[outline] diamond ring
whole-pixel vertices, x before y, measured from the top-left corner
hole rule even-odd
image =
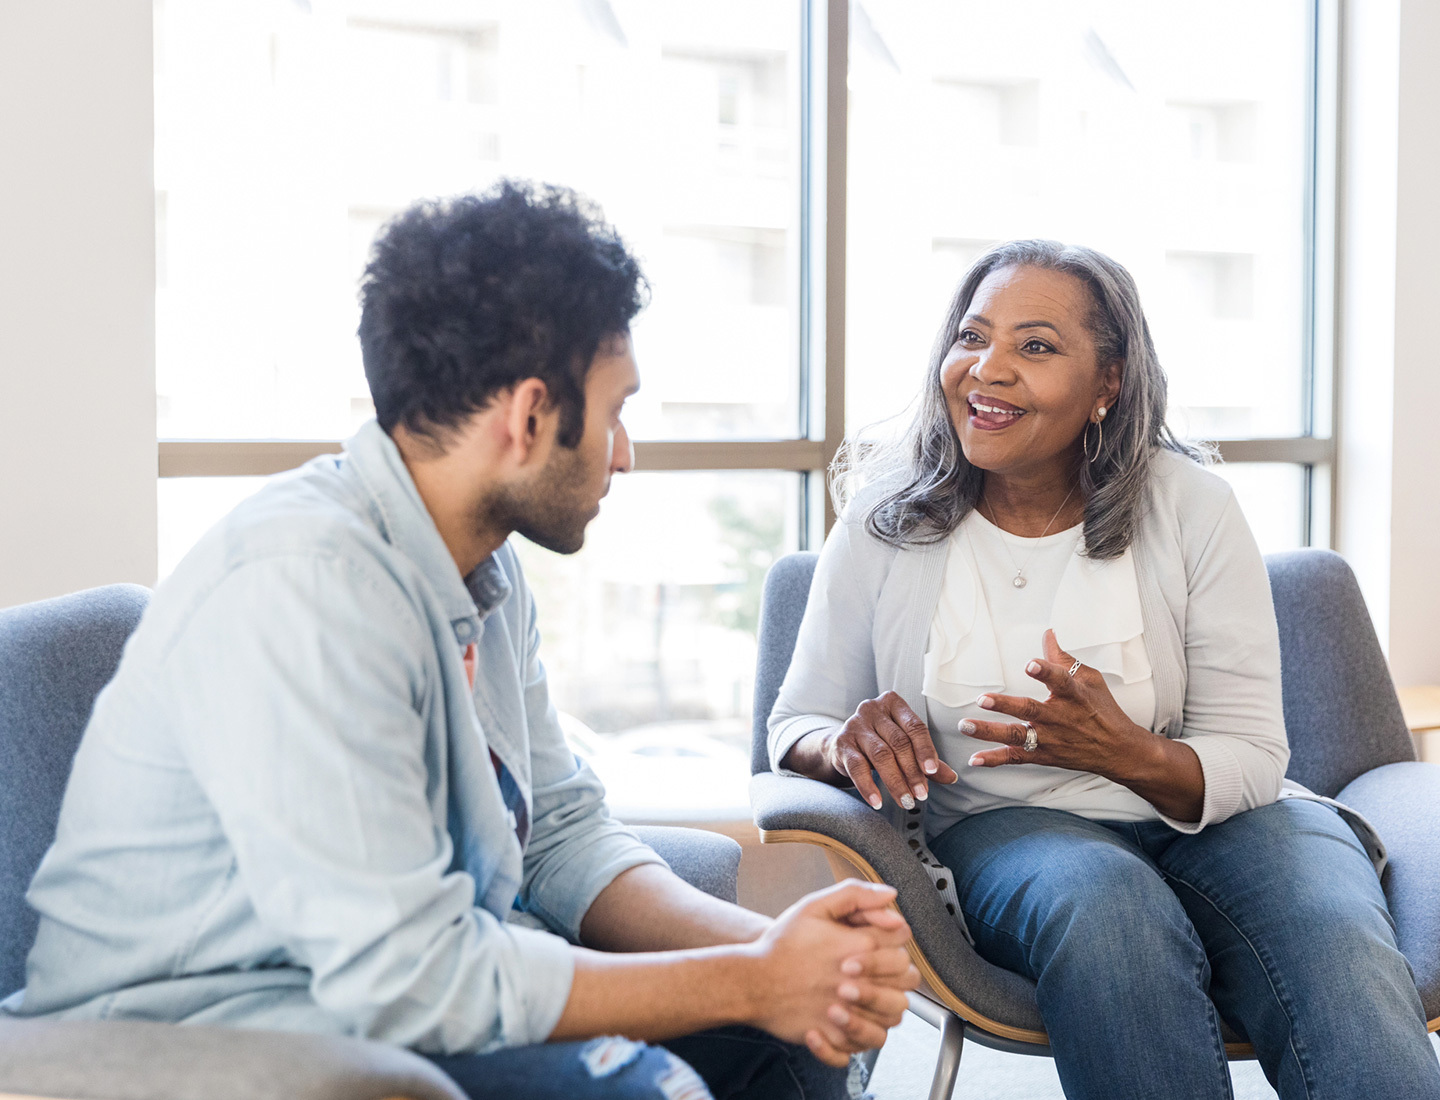
[[[1032,725],[1028,722],[1024,724],[1026,728],[1026,736],[1022,747],[1024,752],[1034,752],[1038,746],[1038,736],[1036,731]]]

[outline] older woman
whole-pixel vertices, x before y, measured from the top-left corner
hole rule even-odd
[[[1398,948],[1374,865],[1357,835],[1330,807],[1279,795],[1288,757],[1281,702],[1279,645],[1265,568],[1230,488],[1165,427],[1166,387],[1131,276],[1115,262],[1090,250],[1028,240],[1001,246],[979,259],[956,291],[905,446],[852,452],[844,483],[862,482],[822,552],[792,665],[769,724],[774,767],[856,789],[872,806],[924,807],[912,845],[950,870],[935,879],[983,958],[1032,978],[1067,1097],[1221,1098],[1231,1095],[1219,1019],[1249,1039],[1280,1097],[1440,1098],[1440,1073],[1412,976]]]

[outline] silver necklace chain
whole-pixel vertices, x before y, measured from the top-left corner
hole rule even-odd
[[[992,506],[988,509],[990,522],[1002,535],[1000,540],[1006,554],[1010,559],[1012,565],[1016,565],[1016,574],[1011,584],[1018,589],[1026,586],[1026,580],[1023,574],[1024,568],[1028,566],[1039,548],[1033,547],[1023,564],[1017,565],[1014,556],[1011,552],[1008,544],[1003,537],[1004,531],[998,526]],[[1073,495],[1076,486],[1072,485],[1071,489],[1038,538],[1043,540]],[[982,495],[981,504],[986,504],[985,499]]]

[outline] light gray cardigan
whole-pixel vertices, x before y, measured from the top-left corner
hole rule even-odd
[[[1153,732],[1185,741],[1198,755],[1206,781],[1200,822],[1165,821],[1191,834],[1242,811],[1275,801],[1283,793],[1319,797],[1283,780],[1289,756],[1283,717],[1279,640],[1266,568],[1230,486],[1220,476],[1173,452],[1161,450],[1154,457],[1149,489],[1132,545],[1156,700]],[[873,537],[865,528],[868,499],[861,497],[834,526],[819,559],[792,661],[769,720],[769,753],[775,771],[792,745],[809,732],[839,730],[861,701],[893,689],[928,722],[921,686],[924,649],[943,580],[948,541],[896,550]],[[1383,864],[1383,851],[1368,824],[1345,812],[1369,851]],[[899,814],[886,797],[888,816]]]

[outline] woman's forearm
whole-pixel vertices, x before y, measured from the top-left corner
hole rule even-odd
[[[1101,775],[1131,789],[1165,815],[1178,821],[1195,822],[1201,819],[1204,805],[1205,779],[1198,755],[1184,742],[1157,735],[1136,725],[1133,752],[1126,754]]]

